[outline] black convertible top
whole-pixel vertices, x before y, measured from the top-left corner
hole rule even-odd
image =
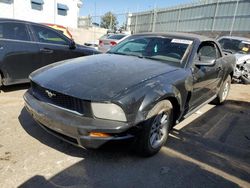
[[[169,36],[173,37],[182,38],[193,40],[198,40],[199,42],[208,41],[212,41],[217,42],[214,39],[204,36],[196,34],[191,33],[175,32],[148,32],[146,33],[142,33],[134,34],[134,36],[142,36],[140,35],[149,36],[167,36],[165,37]]]

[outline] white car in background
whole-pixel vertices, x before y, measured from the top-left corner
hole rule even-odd
[[[104,53],[106,52],[114,46],[115,46],[120,42],[129,36],[131,35],[123,34],[114,34],[110,36],[109,36],[105,39],[99,39],[99,46],[98,50]]]
[[[107,33],[109,34],[106,34],[99,38],[99,40],[89,41],[84,43],[85,46],[91,47],[97,50],[98,50],[99,45],[99,41],[107,38],[115,34],[111,33]]]
[[[250,40],[249,38],[233,36],[223,36],[217,39],[217,40],[220,44],[224,52],[232,54],[234,54],[236,58],[236,65],[233,77],[235,81],[239,83],[250,84]]]

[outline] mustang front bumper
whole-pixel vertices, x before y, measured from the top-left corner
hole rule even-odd
[[[122,140],[129,139],[133,137],[131,134],[126,133],[133,125],[125,122],[121,122],[106,120],[98,119],[87,117],[81,116],[73,113],[66,110],[38,100],[28,92],[24,93],[25,106],[27,110],[33,117],[45,130],[59,138],[64,140],[70,143],[81,147],[92,148],[97,148],[101,146],[107,142],[113,140]],[[111,136],[103,137],[90,136],[90,132],[106,133]]]

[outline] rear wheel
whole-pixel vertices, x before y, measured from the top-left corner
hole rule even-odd
[[[138,150],[140,155],[145,156],[151,156],[157,153],[165,143],[168,137],[169,131],[172,124],[173,118],[173,108],[171,102],[167,100],[165,100],[158,103],[152,108],[148,114],[146,121],[142,124],[142,131],[138,139]]]
[[[216,98],[213,102],[215,104],[222,104],[226,99],[229,93],[231,85],[231,77],[229,74],[227,78],[224,82]]]

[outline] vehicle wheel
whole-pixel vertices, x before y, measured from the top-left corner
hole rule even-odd
[[[3,81],[2,78],[1,73],[0,75],[0,87],[1,87],[3,82],[1,81]]]
[[[137,150],[139,154],[146,157],[151,156],[157,153],[165,143],[168,137],[169,131],[171,127],[173,119],[173,108],[171,102],[167,100],[163,100],[165,101],[161,101],[154,106],[149,112],[145,121],[142,125],[142,131],[138,138],[137,143]]]
[[[222,104],[226,99],[229,93],[231,85],[231,77],[229,74],[227,78],[224,82],[216,98],[212,103],[216,104],[219,105],[217,104]]]

